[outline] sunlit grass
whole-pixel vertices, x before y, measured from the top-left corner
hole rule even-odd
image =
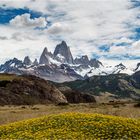
[[[8,74],[0,74],[0,81],[5,81],[3,80],[11,81],[16,78],[18,77],[16,75]]]

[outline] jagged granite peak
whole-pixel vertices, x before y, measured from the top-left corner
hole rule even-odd
[[[83,55],[85,56],[81,56],[81,58],[77,58],[74,60],[76,64],[79,64],[87,66],[88,65],[95,68],[100,68],[98,67],[102,66],[102,63],[96,59],[90,59],[90,61],[87,55]]]
[[[48,50],[46,46],[43,51],[44,54],[47,54],[48,52]]]
[[[83,55],[82,58],[84,60],[89,61],[89,59],[87,55]]]
[[[99,60],[95,59],[91,59],[89,63],[91,67],[98,68],[101,66],[103,66],[103,65]]]
[[[115,66],[116,67],[122,69],[122,70],[126,68],[126,66],[121,63]]]
[[[49,53],[47,47],[45,47],[40,57],[39,64],[47,64],[48,66],[49,62],[49,57],[52,57],[52,53],[50,51]]]
[[[37,59],[35,59],[33,63],[33,65],[37,66],[39,64]]]
[[[32,62],[29,57],[30,56],[26,56],[24,59],[23,63],[26,65],[31,65],[32,63]]]
[[[83,55],[81,58],[77,58],[73,61],[77,64],[88,65],[89,65],[89,61],[90,63],[88,56],[87,55]]]
[[[11,59],[5,62],[4,64],[0,65],[0,72],[9,73],[13,73],[16,72],[14,73],[19,74],[19,70],[18,69],[23,67],[23,62],[22,61],[17,59],[18,58],[15,58]]]
[[[12,58],[14,59],[10,59],[10,60],[5,62],[3,65],[5,66],[18,67],[23,66],[23,65],[22,61],[16,58]]]
[[[62,41],[61,43],[57,45],[54,51],[54,57],[61,62],[62,61],[65,63],[73,64],[74,62],[73,61],[73,57],[71,53],[70,49],[67,45],[65,41]]]

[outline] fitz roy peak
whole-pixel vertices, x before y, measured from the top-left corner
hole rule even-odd
[[[73,64],[74,63],[72,54],[71,53],[70,49],[67,45],[65,41],[62,41],[61,44],[59,44],[57,45],[55,50],[54,53],[54,57],[59,61],[63,63]]]
[[[25,74],[29,74],[33,75],[49,80],[56,82],[74,81],[75,80],[80,79],[84,79],[88,77],[90,77],[94,75],[103,75],[114,74],[123,73],[132,74],[137,71],[140,70],[139,63],[136,68],[130,69],[128,68],[121,63],[118,65],[114,66],[106,65],[102,64],[99,60],[93,59],[89,59],[87,55],[84,55],[79,58],[74,59],[70,50],[70,46],[69,48],[64,40],[61,43],[57,45],[54,51],[54,53],[47,51],[49,50],[45,47],[38,61],[37,58],[32,62],[29,57],[30,56],[26,56],[23,61],[19,60],[16,58],[14,58],[5,62],[4,64],[0,65],[0,73],[7,73],[20,74],[18,75]]]

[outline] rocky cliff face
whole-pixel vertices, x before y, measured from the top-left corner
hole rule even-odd
[[[49,50],[45,47],[40,57],[39,64],[44,64],[49,65],[50,64],[50,60],[49,59],[54,56],[52,54],[52,53],[47,51]]]
[[[37,59],[35,59],[33,63],[33,65],[37,66],[39,64]]]
[[[29,57],[30,56],[26,56],[24,59],[23,64],[27,65],[27,66],[32,64],[32,62]]]
[[[95,59],[90,59],[90,61],[87,55],[83,55],[85,56],[81,56],[80,58],[77,58],[74,60],[75,64],[80,64],[87,67],[90,66],[91,67],[98,68],[103,65],[102,64],[100,61],[99,61]]]
[[[88,103],[86,102],[91,103],[96,103],[96,101],[93,95],[85,93],[79,91],[73,90],[71,88],[64,86],[60,86],[58,89],[64,94],[69,103]]]
[[[8,75],[0,75],[2,79],[2,77],[7,77],[7,79],[6,80],[0,80],[0,103],[1,105],[10,104],[20,104],[18,105],[27,104],[41,104],[56,103],[67,103],[67,99],[65,97],[55,86],[44,80],[36,77],[34,76],[18,76],[12,75],[14,76]]]
[[[86,56],[82,56],[81,58],[77,58],[73,61],[77,64],[88,65],[89,65],[89,59],[87,55],[84,55]]]
[[[103,66],[103,65],[99,60],[95,59],[91,59],[89,63],[91,67],[98,68],[101,66]]]
[[[35,76],[27,75],[19,76],[11,74],[0,74],[0,105],[24,105],[43,104],[64,104],[73,103],[92,102],[94,98],[93,96],[83,94],[79,93],[77,95],[72,92],[73,93],[64,94],[60,89],[55,86],[55,84],[40,78]]]
[[[136,68],[135,71],[139,70],[140,66],[140,63],[138,63]]]
[[[61,43],[56,46],[54,53],[54,57],[59,61],[63,63],[73,64],[74,62],[73,61],[73,57],[71,53],[70,49],[67,45],[65,41],[62,41]]]
[[[19,68],[25,67],[24,66],[23,62],[17,59],[18,58],[14,58],[10,60],[5,62],[5,64],[2,64],[0,67],[0,72],[3,73],[13,73],[20,74],[20,72]]]

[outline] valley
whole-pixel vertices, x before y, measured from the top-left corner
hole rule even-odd
[[[124,74],[120,74],[104,76],[96,76],[89,78],[85,80],[79,80],[71,82],[55,83],[51,81],[47,81],[38,77],[31,75],[26,75],[4,74],[0,74],[0,124],[6,124],[22,120],[44,116],[44,115],[57,114],[69,112],[86,113],[96,113],[108,115],[118,116],[130,118],[140,118],[139,95],[140,95],[139,90],[140,89],[139,84],[139,72],[137,72],[131,76]]]

